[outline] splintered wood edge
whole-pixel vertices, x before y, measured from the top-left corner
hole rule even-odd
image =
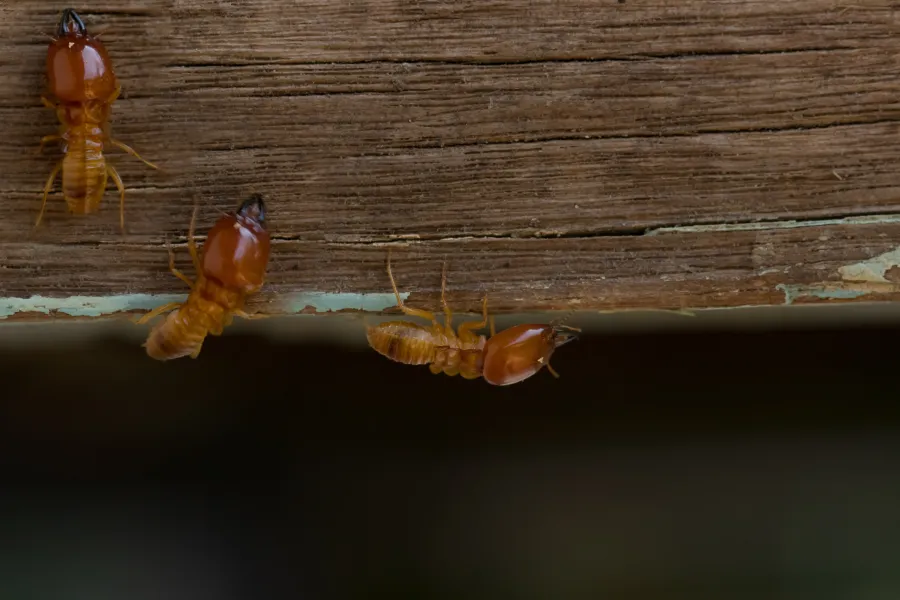
[[[562,321],[568,324],[595,329],[603,321],[626,329],[665,326],[667,317],[681,321],[686,318],[702,317],[699,324],[722,323],[720,317],[727,313],[730,325],[775,322],[783,324],[784,310],[790,310],[794,318],[792,325],[827,322],[839,316],[845,324],[847,319],[862,322],[900,321],[900,304],[888,300],[858,301],[869,293],[876,296],[895,295],[894,286],[847,286],[822,284],[817,286],[778,286],[785,296],[785,303],[736,306],[671,309],[646,307],[585,310],[527,310],[495,314],[498,323]],[[9,324],[120,321],[135,320],[147,311],[166,303],[183,301],[187,295],[124,294],[113,296],[77,296],[62,298],[33,297],[29,298],[0,298],[0,322]],[[351,294],[304,293],[292,295],[280,305],[299,307],[294,313],[284,310],[267,312],[264,306],[251,304],[256,311],[250,313],[252,321],[267,322],[274,318],[338,316],[361,322],[389,318],[396,319],[400,315],[392,294]],[[457,317],[475,317],[475,312],[454,312]],[[411,295],[405,292],[402,296],[405,300]]]
[[[802,222],[677,228],[635,236],[521,240],[469,240],[465,242],[409,243],[393,259],[403,302],[418,308],[440,311],[440,263],[449,258],[448,302],[455,314],[476,314],[486,293],[490,314],[658,310],[691,311],[700,309],[900,300],[900,226],[895,215]],[[116,251],[114,247],[52,246],[36,265],[34,245],[7,244],[6,270],[18,277],[8,279],[7,297],[0,300],[0,319],[14,320],[50,317],[87,319],[138,314],[169,302],[181,302],[186,298],[184,285],[169,274],[156,246],[135,246],[113,266],[108,264],[95,280],[77,274],[77,267],[96,261],[96,253]],[[381,244],[328,244],[285,240],[277,242],[268,280],[261,292],[249,299],[246,312],[264,317],[303,314],[399,314],[385,271],[385,250]],[[329,288],[316,290],[317,282],[324,282]]]

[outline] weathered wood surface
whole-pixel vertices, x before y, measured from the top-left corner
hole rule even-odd
[[[712,307],[893,298],[891,267],[900,262],[900,206],[900,4],[875,0],[847,3],[824,0],[543,1],[261,0],[230,2],[211,0],[84,1],[74,8],[103,36],[124,89],[113,110],[113,134],[162,167],[158,173],[115,150],[110,153],[128,188],[125,237],[117,231],[117,195],[111,186],[101,215],[71,218],[55,191],[41,230],[31,232],[43,184],[59,152],[34,153],[38,139],[56,129],[54,114],[40,105],[47,38],[63,7],[40,0],[17,0],[0,6],[6,30],[0,45],[0,116],[3,122],[0,239],[0,298],[54,298],[185,293],[184,286],[167,272],[165,236],[181,247],[180,262],[187,266],[184,240],[194,202],[200,204],[199,232],[253,190],[268,196],[275,243],[269,284],[252,308],[272,315],[299,310],[297,293],[360,294],[388,292],[384,243],[405,242],[396,252],[396,276],[412,302],[433,302],[443,257],[451,260],[450,283],[454,306],[475,310],[480,293],[488,292],[494,310]]]

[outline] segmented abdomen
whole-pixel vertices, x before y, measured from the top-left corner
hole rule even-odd
[[[77,214],[88,214],[96,211],[105,192],[107,180],[107,173],[102,140],[100,132],[89,128],[76,128],[68,130],[66,138],[66,153],[63,161],[62,176],[62,189],[70,212]]]
[[[179,308],[171,313],[153,329],[144,345],[149,356],[159,360],[170,360],[198,353],[206,337],[210,332],[217,333],[221,332],[231,311],[239,307],[240,295],[208,280],[204,279],[197,282],[186,302]]]
[[[394,321],[367,327],[367,339],[370,346],[379,353],[394,361],[410,365],[419,365],[430,364],[435,360],[438,344],[447,343],[442,339],[435,339],[435,334],[431,329],[414,323],[399,321]]]

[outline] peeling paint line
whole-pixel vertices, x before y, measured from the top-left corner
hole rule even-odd
[[[674,316],[689,317],[695,317],[698,310],[706,310],[704,309],[685,308],[679,309],[657,308],[617,308],[615,309],[607,309],[592,311],[601,314],[643,313],[666,314]],[[560,309],[559,313],[565,313],[566,311]]]
[[[817,285],[785,284],[777,284],[776,288],[784,293],[784,305],[790,305],[799,298],[808,297],[822,299],[834,299],[849,300],[865,296],[872,292],[871,290],[833,286],[822,284]]]
[[[300,313],[312,306],[316,312],[331,312],[345,310],[354,310],[372,312],[379,312],[397,305],[396,298],[393,293],[375,293],[368,294],[311,292],[285,295],[278,301],[287,313]],[[400,293],[401,299],[406,300],[410,293]]]
[[[838,269],[839,273],[844,280],[849,281],[866,282],[891,283],[886,277],[887,272],[892,268],[900,266],[900,246],[893,250],[874,257],[868,260],[844,266]]]
[[[900,223],[900,214],[883,214],[833,219],[807,220],[791,220],[764,222],[738,223],[729,224],[727,223],[700,225],[664,227],[650,230],[645,234],[649,236],[671,233],[692,233],[746,231],[776,229],[787,229],[811,227],[819,227],[839,225],[871,225]]]
[[[889,270],[900,266],[900,245],[894,249],[867,260],[842,266],[837,269],[837,273],[841,276],[842,282],[824,282],[813,284],[777,284],[776,289],[784,293],[784,305],[791,305],[796,300],[803,297],[823,299],[850,300],[873,294],[890,294],[900,292],[900,286],[885,277]]]
[[[170,302],[182,302],[188,297],[184,294],[178,295],[127,294],[114,296],[73,296],[62,298],[56,298],[34,295],[28,298],[0,298],[0,320],[8,318],[18,313],[60,313],[76,317],[98,317],[122,312],[147,311]],[[313,292],[309,293],[286,294],[278,300],[285,312],[298,313],[311,307],[317,312],[327,312],[345,310],[380,311],[396,306],[396,297],[391,293],[363,294]],[[405,300],[410,293],[402,293],[401,298]]]
[[[74,296],[63,298],[54,298],[35,295],[28,298],[0,298],[0,319],[5,319],[17,313],[37,312],[47,314],[54,312],[61,313],[76,317],[96,317],[121,312],[148,310],[169,302],[181,302],[185,300],[186,295],[166,295],[131,294],[114,296]]]

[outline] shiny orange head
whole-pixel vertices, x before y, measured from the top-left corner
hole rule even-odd
[[[549,364],[549,360],[555,349],[576,338],[574,334],[567,331],[563,327],[550,325],[524,324],[509,328],[489,338],[485,344],[483,354],[483,375],[485,380],[492,385],[508,385],[520,382],[535,374],[545,366],[555,375]]]
[[[84,23],[73,9],[65,9],[63,13],[54,40],[49,47],[47,57],[47,74],[50,91],[62,103],[82,103],[95,100],[105,101],[113,96],[118,86],[107,51],[99,40],[88,35]]]
[[[209,232],[203,247],[202,270],[206,277],[217,281],[227,288],[240,290],[246,293],[256,292],[263,284],[270,253],[270,238],[264,226],[265,214],[265,205],[261,195],[254,195],[244,202],[235,213],[221,217]]]

